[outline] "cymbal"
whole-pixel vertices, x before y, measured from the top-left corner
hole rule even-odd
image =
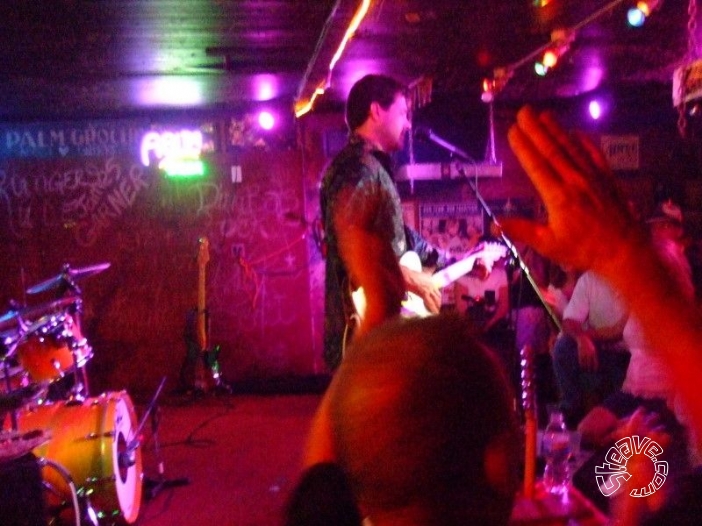
[[[7,321],[15,319],[19,313],[19,311],[15,309],[11,309],[7,311],[7,312],[0,316],[0,324]]]
[[[101,272],[110,267],[110,263],[102,263],[75,269],[70,268],[68,264],[64,265],[62,271],[57,275],[41,282],[27,289],[27,293],[34,294],[61,287],[67,285],[70,289],[75,279],[80,279],[92,276]]]
[[[3,342],[6,336],[4,331],[7,329],[11,329],[17,326],[17,321],[20,315],[20,311],[13,309],[11,309],[0,317],[0,336]]]

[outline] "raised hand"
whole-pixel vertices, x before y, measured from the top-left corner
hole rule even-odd
[[[549,217],[545,223],[516,219],[501,219],[500,224],[508,236],[531,245],[544,256],[582,270],[590,268],[596,271],[617,261],[623,248],[628,247],[632,240],[645,238],[642,227],[635,222],[619,190],[601,151],[584,135],[565,131],[550,113],[538,114],[528,106],[518,112],[516,124],[509,130],[508,138],[514,152],[543,199]]]

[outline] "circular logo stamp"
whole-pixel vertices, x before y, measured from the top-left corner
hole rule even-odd
[[[630,458],[641,455],[649,459],[653,464],[654,470],[652,479],[647,485],[632,489],[628,495],[635,497],[646,497],[654,493],[662,487],[668,474],[668,461],[658,460],[664,449],[656,442],[647,437],[641,437],[634,435],[619,440],[606,452],[604,464],[595,468],[597,484],[602,494],[607,497],[614,495],[621,487],[623,483],[629,480],[632,476],[626,468]]]

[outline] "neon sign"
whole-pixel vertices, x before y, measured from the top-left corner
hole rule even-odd
[[[204,167],[200,157],[203,150],[203,134],[198,130],[184,130],[176,132],[169,131],[161,132],[153,131],[146,133],[142,139],[140,148],[142,164],[147,167],[151,165],[152,161],[158,163],[159,169],[163,169],[167,176],[176,177],[199,176],[204,175]]]

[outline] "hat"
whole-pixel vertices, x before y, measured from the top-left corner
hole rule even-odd
[[[683,216],[680,207],[678,206],[670,200],[658,204],[652,215],[646,220],[647,224],[666,222],[672,223],[681,227],[683,223]]]

